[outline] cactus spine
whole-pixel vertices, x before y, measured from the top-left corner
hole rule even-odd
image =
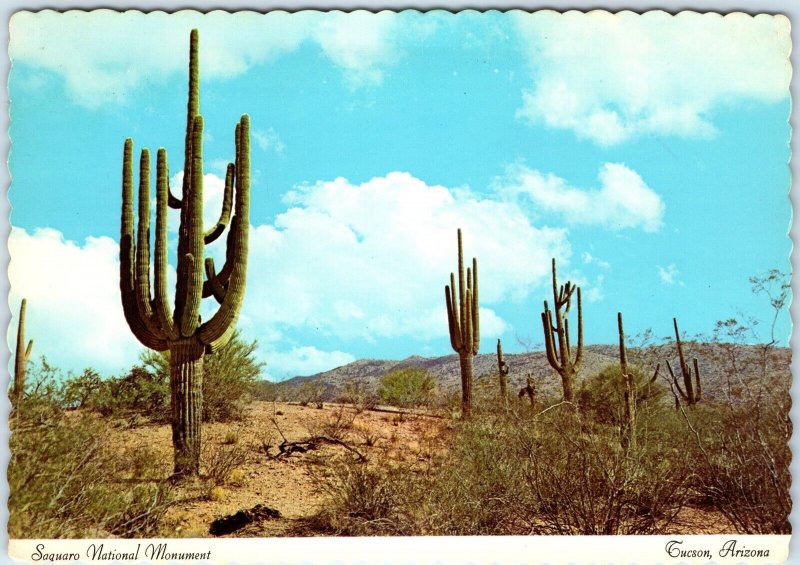
[[[549,310],[548,302],[544,300],[544,310],[541,315],[547,359],[551,366],[562,378],[563,396],[565,401],[572,402],[574,397],[574,386],[575,376],[582,360],[583,346],[583,334],[581,290],[569,281],[559,287],[557,283],[556,260],[552,258],[552,282],[554,305],[554,311]],[[567,316],[570,310],[572,295],[577,288],[578,328],[577,332],[578,340],[575,355],[572,354]],[[555,312],[555,327],[553,318]]]
[[[26,369],[33,345],[33,340],[28,341],[27,348],[25,346],[25,329],[26,299],[22,298],[19,312],[18,329],[16,343],[16,349],[14,371],[14,384],[13,389],[14,407],[19,411],[25,385]]]
[[[682,389],[674,373],[670,363],[666,361],[666,366],[674,384],[681,397],[690,406],[695,404],[701,400],[702,393],[699,368],[697,358],[693,358],[693,362],[694,372],[693,373],[685,359],[682,343],[680,337],[677,319],[673,317],[673,322],[680,367],[684,383],[684,389]],[[678,400],[676,396],[676,407],[678,404]],[[694,384],[691,382],[694,375]]]
[[[122,208],[120,243],[120,286],[124,314],[132,333],[145,346],[158,351],[169,351],[174,469],[176,475],[196,475],[199,471],[201,435],[203,358],[224,346],[232,336],[244,297],[249,233],[249,198],[250,184],[249,117],[243,114],[235,130],[235,163],[228,164],[222,210],[218,222],[208,231],[203,230],[203,161],[202,152],[203,118],[199,112],[198,30],[192,30],[190,40],[189,89],[182,193],[180,199],[171,193],[168,183],[167,153],[160,147],[157,156],[155,251],[154,264],[154,294],[150,289],[150,156],[147,148],[141,151],[138,204],[138,229],[134,240],[132,152],[134,144],[130,138],[125,141],[123,157]],[[178,235],[177,276],[174,312],[170,307],[167,292],[167,207],[181,210]],[[218,239],[230,222],[225,265],[217,274],[212,258],[204,259],[204,246]],[[213,296],[221,306],[209,320],[202,322],[199,312],[202,299]],[[234,217],[230,218],[235,186]]]
[[[468,419],[471,415],[472,401],[473,357],[478,354],[480,340],[479,321],[478,273],[477,260],[473,258],[472,269],[467,268],[465,280],[461,229],[457,230],[458,249],[458,271],[459,291],[457,299],[455,288],[455,276],[451,271],[450,284],[445,287],[445,293],[451,346],[459,354],[462,386],[462,416]]]
[[[633,378],[628,369],[627,356],[622,314],[618,312],[619,354],[620,359],[621,375],[624,387],[624,419],[622,423],[621,436],[621,444],[624,450],[626,450],[635,443],[634,430],[635,408]]]
[[[505,406],[507,405],[507,379],[510,369],[508,364],[504,359],[502,348],[501,340],[498,338],[497,345],[498,371],[499,378],[500,396],[502,404]]]

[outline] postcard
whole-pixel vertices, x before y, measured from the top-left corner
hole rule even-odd
[[[791,330],[790,20],[779,14],[570,11],[396,11],[142,12],[105,10],[18,12],[10,19],[10,261],[8,535],[10,557],[25,563],[297,563],[302,562],[777,563],[787,559],[790,538]]]

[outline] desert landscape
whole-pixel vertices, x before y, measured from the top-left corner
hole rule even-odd
[[[500,536],[714,534],[790,534],[791,332],[787,186],[789,23],[783,16],[493,12],[154,14],[21,12],[11,21],[14,225],[9,236],[13,363],[10,369],[9,538],[42,539],[357,536]]]

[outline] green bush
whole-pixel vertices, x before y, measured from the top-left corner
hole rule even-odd
[[[378,395],[382,402],[401,407],[412,407],[430,404],[435,387],[435,382],[432,376],[423,369],[413,368],[407,368],[391,371],[383,375],[379,383]]]
[[[619,425],[624,420],[624,395],[625,387],[619,364],[611,364],[598,373],[590,377],[583,382],[577,396],[578,404],[583,412],[589,415],[598,423]],[[650,382],[652,375],[646,375],[641,368],[634,366],[629,366],[629,371],[632,375],[635,392],[635,403],[637,410],[647,403],[657,404],[665,398],[666,390],[659,382]]]
[[[257,341],[244,342],[237,330],[228,344],[216,353],[205,357],[203,377],[203,420],[207,422],[220,422],[237,421],[243,419],[245,406],[251,401],[256,393],[260,374],[264,364],[256,359]],[[153,383],[165,383],[162,399],[168,406],[169,392],[168,384],[169,372],[169,352],[156,352],[147,350],[141,357],[147,372],[151,375]],[[147,394],[149,387],[142,392]]]

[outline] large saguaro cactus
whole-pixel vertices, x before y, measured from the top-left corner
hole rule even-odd
[[[618,312],[619,355],[620,359],[621,377],[623,381],[624,391],[624,417],[621,428],[621,444],[624,450],[634,445],[635,441],[634,429],[635,411],[635,393],[633,380],[633,376],[628,367],[622,312]]]
[[[693,358],[693,363],[694,371],[692,371],[685,359],[682,342],[681,342],[677,319],[673,318],[674,329],[680,367],[684,383],[684,388],[682,389],[669,361],[666,361],[666,366],[675,387],[683,400],[690,406],[695,404],[701,400],[702,393],[698,361],[697,358]],[[694,375],[694,384],[691,380]]]
[[[554,303],[554,311],[549,310],[548,301],[544,300],[544,310],[541,315],[547,359],[551,366],[562,378],[563,397],[565,401],[572,402],[574,397],[574,386],[575,376],[582,360],[583,346],[583,328],[581,294],[580,288],[569,282],[559,287],[557,283],[556,260],[552,258],[552,284]],[[572,296],[577,288],[577,321],[578,325],[577,336],[577,348],[573,357],[570,341],[569,326],[567,318],[570,309]],[[552,317],[555,312],[555,325]]]
[[[477,259],[473,258],[472,269],[467,268],[465,280],[461,229],[457,229],[458,247],[458,271],[459,291],[457,299],[455,289],[455,275],[451,272],[450,278],[450,285],[445,287],[445,293],[451,346],[459,354],[462,386],[462,417],[467,418],[471,417],[472,399],[473,357],[478,354],[480,340],[479,321],[478,275]]]
[[[235,129],[235,163],[228,164],[221,216],[217,223],[206,231],[203,225],[203,118],[199,112],[198,32],[193,29],[190,40],[189,90],[182,193],[180,199],[171,193],[168,183],[167,153],[163,148],[158,150],[157,158],[154,293],[150,287],[150,157],[147,148],[141,151],[138,204],[138,229],[134,237],[132,156],[133,143],[130,138],[125,141],[123,157],[122,212],[120,242],[120,288],[125,317],[134,335],[143,345],[158,351],[169,351],[174,469],[176,475],[196,475],[199,471],[201,437],[203,358],[224,346],[232,336],[244,297],[248,247],[250,174],[249,117],[243,114]],[[167,292],[167,208],[180,209],[177,252],[177,278],[173,311],[170,307]],[[204,246],[218,239],[230,223],[227,239],[226,263],[217,274],[212,258],[204,259]],[[204,323],[200,316],[201,300],[212,295],[220,305],[216,313]],[[235,188],[234,217],[230,217]]]
[[[25,380],[27,365],[33,345],[33,340],[28,341],[27,348],[25,346],[25,329],[26,299],[23,298],[20,305],[14,369],[14,379],[13,388],[14,408],[19,411],[25,385]]]

